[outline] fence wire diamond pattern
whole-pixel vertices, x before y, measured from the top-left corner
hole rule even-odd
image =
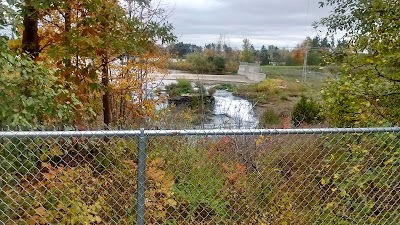
[[[389,224],[400,224],[400,127],[382,128],[338,128],[258,130],[173,130],[107,131],[60,131],[0,132],[0,223],[5,224]]]

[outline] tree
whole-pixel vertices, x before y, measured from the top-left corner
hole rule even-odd
[[[269,65],[270,57],[269,58],[269,53],[265,46],[263,45],[260,51],[260,64],[263,65]]]
[[[182,58],[186,56],[187,54],[195,52],[200,52],[202,51],[202,47],[192,44],[185,43],[181,42],[174,44],[173,45],[169,47],[170,53],[179,57],[180,58]]]
[[[294,61],[294,64],[298,66],[304,64],[304,59],[306,51],[308,51],[307,55],[310,51],[311,45],[319,45],[319,39],[312,39],[309,37],[307,37],[302,43],[297,45],[295,49],[293,49],[292,53],[292,57]]]
[[[75,123],[82,124],[97,120],[98,116],[103,115],[103,122],[107,125],[119,123],[123,120],[125,124],[150,112],[152,105],[146,95],[143,86],[147,81],[147,73],[155,70],[162,69],[166,62],[163,51],[158,47],[157,43],[169,43],[175,39],[171,32],[172,26],[165,22],[161,9],[153,8],[149,1],[139,1],[135,8],[126,9],[116,0],[65,0],[61,1],[51,0],[36,1],[26,0],[14,5],[21,18],[27,18],[26,26],[22,26],[22,44],[19,49],[26,52],[53,72],[59,83],[70,92],[74,93],[77,99],[83,104],[79,107],[75,107]],[[133,100],[133,95],[141,100]],[[120,59],[125,63],[119,64]],[[38,34],[38,39],[33,34]],[[28,13],[29,10],[36,13]]]
[[[399,65],[400,59],[400,40],[398,36],[400,29],[400,11],[398,0],[389,1],[381,0],[366,1],[362,0],[325,0],[320,3],[322,7],[328,5],[334,8],[330,16],[324,18],[315,25],[326,26],[330,34],[340,31],[345,32],[344,38],[349,44],[347,50],[338,52],[343,60],[339,65],[341,69],[338,78],[329,80],[323,92],[323,96],[326,103],[326,114],[331,118],[332,122],[338,125],[352,125],[357,124],[368,125],[386,123],[400,123],[400,69]],[[329,62],[337,65],[336,60],[338,56],[334,54]]]
[[[244,39],[243,42],[243,47],[241,55],[241,60],[242,62],[253,63],[255,62],[254,52],[254,48],[250,42],[250,40],[248,39]]]
[[[338,75],[329,79],[322,91],[324,103],[323,109],[327,119],[335,126],[371,126],[395,124],[400,122],[400,40],[398,36],[400,29],[400,13],[399,0],[323,0],[320,5],[328,5],[333,8],[331,15],[321,20],[318,25],[326,26],[330,35],[338,31],[345,33],[344,38],[349,43],[342,48],[335,49],[326,61],[339,70],[334,72]],[[325,159],[324,172],[324,183],[332,190],[341,190],[326,195],[325,200],[333,205],[323,212],[325,224],[357,224],[361,223],[380,224],[384,221],[388,224],[397,223],[398,210],[383,206],[387,202],[383,199],[394,199],[398,193],[398,176],[391,171],[398,171],[399,163],[393,160],[398,159],[399,147],[397,142],[399,135],[391,133],[379,133],[381,134],[345,135],[331,154]],[[368,142],[376,147],[372,149],[365,148]],[[334,167],[338,169],[333,173],[327,171]],[[387,185],[381,185],[383,176]],[[356,172],[350,172],[354,167],[358,167]]]
[[[36,58],[39,54],[39,48],[38,25],[38,10],[33,3],[32,0],[25,0],[25,3],[22,11],[23,13],[23,25],[24,27],[22,41],[22,47],[23,51],[31,55],[32,58]]]

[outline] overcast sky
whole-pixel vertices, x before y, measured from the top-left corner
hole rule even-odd
[[[217,43],[221,34],[225,36],[225,42],[229,45],[233,47],[241,48],[243,38],[249,38],[252,44],[258,49],[263,45],[268,45],[272,44],[281,47],[294,47],[308,36],[313,37],[318,34],[323,34],[316,31],[311,25],[314,21],[318,21],[322,17],[329,15],[329,9],[319,7],[318,2],[321,0],[162,0],[163,3],[168,5],[171,14],[168,20],[172,23],[175,29],[174,33],[178,38],[180,42],[196,44],[202,46],[212,42]]]

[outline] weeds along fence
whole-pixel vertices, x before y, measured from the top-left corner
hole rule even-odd
[[[388,224],[400,224],[400,127],[382,128],[294,129],[260,130],[145,130],[123,131],[58,131],[0,132],[0,224]]]

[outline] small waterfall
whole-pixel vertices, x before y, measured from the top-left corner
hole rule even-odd
[[[235,96],[231,93],[227,91],[221,90],[217,90],[214,94],[213,115],[210,117],[210,121],[205,124],[205,127],[212,127],[219,128],[217,127],[226,128],[256,128],[258,124],[258,120],[254,112],[252,103],[244,99]]]

